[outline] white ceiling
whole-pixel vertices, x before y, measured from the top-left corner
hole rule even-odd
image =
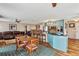
[[[15,21],[16,18],[19,19],[23,20],[22,21],[22,22],[29,23],[39,23],[45,21],[49,19],[66,19],[74,17],[78,15],[79,15],[79,3],[58,3],[56,7],[54,9],[51,4],[52,3],[0,3],[0,15],[2,15],[8,18],[9,18],[9,20],[13,21],[11,20]]]

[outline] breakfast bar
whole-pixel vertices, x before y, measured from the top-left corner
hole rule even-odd
[[[64,52],[67,52],[68,48],[68,36],[64,35],[57,35],[49,33],[48,34],[48,38],[47,36],[48,42],[51,46],[52,47],[56,49],[60,50]]]

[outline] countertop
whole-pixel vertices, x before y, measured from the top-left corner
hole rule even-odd
[[[68,36],[66,35],[62,35],[64,34],[59,35],[54,33],[47,33],[49,34],[57,36]]]

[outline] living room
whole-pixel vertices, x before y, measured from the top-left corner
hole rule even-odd
[[[79,52],[77,50],[79,49],[78,44],[79,46],[79,39],[78,41],[79,37],[79,32],[78,30],[79,26],[78,21],[79,23],[79,16],[78,12],[79,6],[78,8],[79,4],[77,3],[78,4],[72,3],[28,3],[30,4],[26,3],[0,3],[0,56],[31,56],[29,55],[34,56],[79,56]],[[72,7],[73,6],[75,7]]]

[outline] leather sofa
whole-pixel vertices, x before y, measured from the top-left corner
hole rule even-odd
[[[6,44],[15,43],[16,43],[15,37],[18,35],[25,35],[25,32],[21,31],[7,31],[3,32],[0,32],[0,42],[5,42]]]
[[[3,39],[3,36],[1,31],[0,34],[0,39]]]
[[[7,32],[3,32],[3,39],[5,40],[9,40],[10,38],[10,40],[15,38],[15,34],[14,36],[13,32],[9,31],[5,31]]]

